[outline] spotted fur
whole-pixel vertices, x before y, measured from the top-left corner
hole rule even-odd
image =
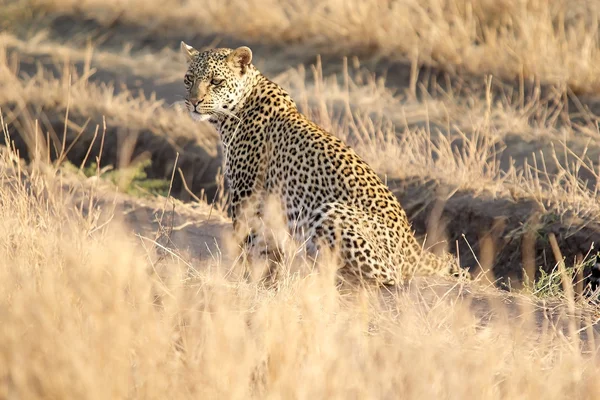
[[[261,74],[252,64],[252,52],[247,46],[234,49],[219,48],[200,52],[182,42],[180,46],[190,65],[184,79],[187,90],[186,106],[194,119],[208,121],[220,133],[226,156],[226,176],[230,184],[234,228],[239,232],[241,219],[252,221],[245,225],[245,244],[250,250],[266,245],[257,241],[263,205],[268,194],[280,199],[288,228],[298,239],[308,238],[307,246],[308,252],[315,255],[324,244],[337,250],[342,262],[341,272],[383,284],[395,284],[414,274],[445,274],[457,271],[455,258],[449,254],[439,257],[422,249],[413,233],[405,212],[395,197],[368,164],[339,139],[322,129],[298,111],[295,103],[284,89]]]

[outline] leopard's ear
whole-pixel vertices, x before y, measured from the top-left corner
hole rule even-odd
[[[238,72],[242,75],[246,74],[247,67],[251,64],[252,58],[252,53],[251,49],[245,46],[241,46],[234,50],[228,57],[228,61],[230,66],[233,70]]]
[[[191,46],[187,45],[185,42],[181,41],[180,47],[181,51],[185,56],[188,63],[192,61],[199,53],[196,49]]]

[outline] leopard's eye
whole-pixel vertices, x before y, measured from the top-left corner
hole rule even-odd
[[[223,83],[224,79],[218,78],[214,78],[211,80],[211,84],[215,86],[218,86]]]
[[[190,75],[185,75],[184,80],[184,85],[189,88],[192,84],[192,79]]]

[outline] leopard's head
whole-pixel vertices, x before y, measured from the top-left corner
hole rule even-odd
[[[236,49],[220,48],[208,50],[201,52],[181,41],[181,49],[188,62],[188,69],[184,78],[187,94],[185,101],[186,107],[195,120],[208,120],[212,117],[217,117],[221,115],[230,115],[243,97],[250,82],[250,78],[255,71],[251,64],[252,58],[252,51],[247,47],[243,46]]]

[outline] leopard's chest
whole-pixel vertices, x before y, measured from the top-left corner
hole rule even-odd
[[[264,185],[267,163],[266,145],[264,138],[251,132],[245,130],[237,133],[237,137],[233,137],[233,140],[226,141],[227,136],[223,136],[223,140],[224,174],[231,190],[241,198],[248,197],[252,192],[264,187]]]

